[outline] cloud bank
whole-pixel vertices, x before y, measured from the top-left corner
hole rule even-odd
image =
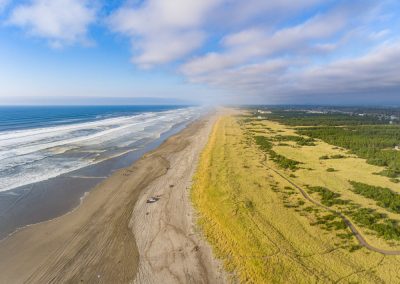
[[[29,35],[47,39],[51,46],[57,48],[77,43],[77,42],[84,43],[88,41],[87,36],[88,28],[96,19],[96,10],[91,6],[90,1],[82,0],[34,0],[30,2],[15,7],[10,16],[7,23],[21,28],[25,29]]]
[[[358,0],[352,1],[336,0],[300,0],[296,1],[282,0],[244,0],[159,0],[123,1],[104,12],[105,2],[84,0],[31,0],[12,8],[7,21],[8,25],[19,27],[31,36],[46,39],[51,46],[58,47],[86,43],[90,37],[96,38],[90,33],[93,25],[106,29],[111,41],[119,37],[128,41],[131,49],[131,61],[138,69],[155,70],[161,68],[182,77],[188,83],[206,86],[230,94],[241,102],[250,102],[247,98],[255,98],[259,101],[298,101],[307,96],[331,97],[348,94],[362,99],[363,94],[386,95],[396,99],[400,90],[400,16],[400,2],[392,0]],[[0,9],[6,6],[7,0],[0,0]]]

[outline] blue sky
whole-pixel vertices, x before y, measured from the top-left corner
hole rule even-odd
[[[60,103],[99,102],[99,98],[115,99],[144,97],[173,98],[183,101],[205,103],[266,103],[393,104],[400,104],[400,2],[392,0],[335,1],[329,0],[246,0],[143,0],[112,1],[98,0],[0,0],[0,104],[15,103]]]

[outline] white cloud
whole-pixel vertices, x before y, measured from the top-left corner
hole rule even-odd
[[[278,9],[282,10],[281,16],[312,5],[322,0],[299,0],[294,3],[288,0],[261,1],[257,0],[242,1],[236,0],[195,0],[191,1],[183,0],[147,0],[140,4],[129,2],[112,14],[109,20],[109,24],[112,30],[129,37],[132,43],[133,57],[131,61],[143,67],[150,67],[156,65],[184,59],[189,54],[202,46],[208,36],[216,29],[237,27],[259,16],[269,19],[274,12]]]
[[[310,65],[308,61],[299,60],[295,61],[286,59],[275,59],[259,63],[249,64],[234,68],[204,74],[189,78],[192,82],[205,84],[229,90],[237,94],[241,94],[245,100],[246,96],[255,95],[262,98],[276,99],[277,97],[286,98],[304,97],[317,95],[320,99],[339,96],[343,94],[351,94],[347,99],[351,99],[351,95],[355,95],[359,98],[373,93],[376,99],[392,93],[398,96],[400,89],[400,77],[398,73],[400,66],[400,41],[390,43],[384,43],[363,55],[357,57],[338,60],[316,66]]]
[[[207,14],[210,10],[221,2],[220,0],[206,0],[198,1],[176,0],[150,0],[138,6],[131,4],[122,7],[118,10],[110,17],[109,24],[113,31],[129,36],[132,42],[132,48],[135,53],[132,59],[133,62],[143,67],[150,67],[154,65],[170,62],[181,58],[197,48],[200,47],[203,42],[205,34],[201,28]]]
[[[197,31],[187,31],[189,32],[171,33],[173,32],[160,34],[158,37],[149,37],[137,44],[137,47],[141,50],[140,54],[132,58],[133,63],[145,68],[149,68],[155,65],[160,64],[167,63],[174,59],[178,59],[182,56],[190,52],[200,46],[204,38],[204,33]]]
[[[381,30],[377,32],[374,32],[370,33],[369,38],[373,40],[381,40],[389,35],[392,32],[388,29],[383,29],[385,30]]]
[[[318,50],[330,50],[333,46],[329,44],[324,44],[316,43],[313,49],[312,46],[315,44],[309,41],[327,39],[345,26],[346,19],[343,14],[335,12],[327,15],[318,15],[311,19],[298,25],[278,30],[272,34],[268,31],[256,28],[252,28],[228,35],[221,41],[226,50],[219,52],[211,52],[205,55],[193,59],[186,63],[182,67],[182,72],[188,76],[196,76],[204,73],[213,72],[246,63],[251,60],[276,54],[281,54],[286,52],[295,53],[304,53],[307,49]]]
[[[245,24],[253,23],[255,21],[268,25],[279,23],[281,20],[289,18],[295,15],[299,12],[305,9],[327,1],[325,0],[299,0],[295,1],[291,0],[248,0],[244,1],[238,0],[228,0],[224,6],[217,10],[208,17],[209,21],[216,27],[220,26],[231,29],[232,27],[237,28]]]
[[[11,1],[9,0],[0,0],[0,13],[4,11],[6,7],[10,4]]]
[[[275,59],[247,65],[232,69],[226,70],[222,73],[217,72],[198,76],[191,78],[192,82],[199,83],[205,83],[212,86],[225,88],[238,91],[238,90],[248,92],[249,90],[256,91],[261,87],[276,85],[280,79],[281,75],[285,73],[287,69],[297,63],[290,60],[280,59]]]
[[[398,21],[381,15],[396,10],[387,8],[387,3],[397,1],[387,0],[380,1],[290,0],[135,0],[121,0],[125,3],[111,12],[104,8],[103,12],[111,14],[106,18],[106,27],[129,40],[132,52],[132,63],[143,68],[152,68],[162,64],[174,68],[190,82],[218,87],[233,93],[238,92],[257,94],[261,96],[273,94],[320,93],[357,91],[362,92],[373,89],[386,90],[400,86],[398,71],[400,67],[400,45],[385,43],[373,50],[374,45],[380,44],[385,40],[395,41],[399,34],[393,28]],[[53,47],[86,42],[89,26],[96,21],[96,0],[26,0],[11,11],[8,23],[25,29],[30,35],[47,39]],[[2,4],[11,0],[0,0],[0,10]]]
[[[96,19],[96,11],[89,1],[81,0],[33,0],[28,3],[20,5],[14,8],[7,23],[27,30],[27,33],[32,36],[43,38],[48,40],[51,46],[58,47],[78,43],[83,43],[87,42],[87,34],[89,25],[93,23]]]
[[[300,73],[289,76],[288,79],[297,82],[297,89],[301,91],[325,93],[339,92],[343,93],[354,92],[352,93],[361,92],[367,93],[375,89],[382,90],[396,88],[400,91],[400,77],[398,73],[400,69],[400,41],[393,43],[384,43],[379,46],[368,53],[359,57],[339,60],[331,63],[316,67],[310,67],[306,68]]]
[[[387,29],[382,28],[376,34],[370,31],[376,29],[373,18],[369,17],[370,11],[374,6],[370,5],[360,12],[358,4],[364,4],[359,2],[355,6],[350,4],[329,9],[328,12],[315,14],[301,23],[274,29],[260,25],[256,25],[224,35],[216,48],[204,54],[191,58],[180,66],[180,71],[191,82],[209,85],[227,90],[245,97],[249,95],[267,98],[283,98],[300,96],[311,94],[318,95],[323,94],[328,97],[334,94],[355,94],[359,95],[368,93],[393,93],[400,91],[400,78],[397,71],[400,67],[400,44],[400,40],[396,43],[384,43],[377,48],[364,44],[371,43],[371,39],[385,38],[391,32]],[[350,37],[358,28],[363,30],[357,37]]]

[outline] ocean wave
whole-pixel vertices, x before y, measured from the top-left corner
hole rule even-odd
[[[159,112],[149,112],[128,116],[112,117],[94,121],[32,129],[0,132],[0,191],[5,191],[17,187],[40,181],[73,171],[116,156],[131,150],[128,147],[139,146],[135,144],[144,143],[155,140],[162,134],[178,124],[195,118],[199,113],[198,108],[183,108]]]

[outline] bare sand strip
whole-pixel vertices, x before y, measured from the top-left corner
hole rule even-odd
[[[131,222],[139,253],[139,269],[135,283],[226,283],[226,277],[220,268],[220,264],[214,259],[209,245],[203,240],[195,229],[194,221],[195,217],[190,199],[190,187],[193,175],[196,168],[199,156],[206,144],[212,127],[216,119],[215,115],[208,120],[202,122],[203,126],[198,129],[193,128],[187,131],[192,133],[186,137],[185,146],[178,154],[167,150],[163,156],[169,163],[169,169],[167,173],[151,183],[141,194],[135,206],[133,217]],[[149,204],[145,201],[151,196],[160,196],[160,201]],[[172,139],[181,139],[181,137],[175,137]]]
[[[178,134],[170,138],[157,149],[147,154],[130,167],[119,171],[92,190],[77,209],[65,215],[50,221],[26,227],[0,242],[0,283],[79,283],[84,282],[95,283],[127,283],[135,281],[138,283],[223,282],[225,278],[212,257],[210,248],[194,231],[193,215],[188,196],[188,189],[198,156],[206,142],[215,117],[210,117],[194,123]],[[147,205],[146,200],[149,195],[162,195],[158,202]]]

